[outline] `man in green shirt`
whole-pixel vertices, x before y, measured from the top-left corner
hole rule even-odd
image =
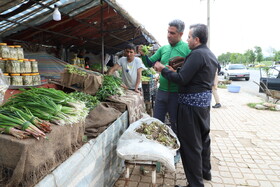
[[[169,23],[168,32],[167,36],[169,44],[161,47],[157,50],[155,54],[150,57],[144,55],[140,46],[139,52],[142,56],[142,60],[146,66],[150,67],[154,66],[155,62],[159,61],[166,66],[172,58],[179,56],[182,57],[186,57],[191,51],[189,48],[187,43],[182,41],[182,36],[184,31],[185,25],[183,21],[175,19]],[[172,130],[177,134],[176,123],[177,114],[178,98],[178,85],[168,80],[161,75],[160,76],[159,83],[160,83],[156,97],[155,104],[154,113],[154,117],[165,123],[165,117],[167,113],[169,114],[171,126]]]

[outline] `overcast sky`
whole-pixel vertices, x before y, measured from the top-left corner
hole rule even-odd
[[[252,49],[256,46],[260,46],[266,56],[270,56],[272,53],[272,49],[280,50],[280,0],[210,0],[210,34],[211,38],[210,43],[210,48],[217,56],[223,53],[230,52],[236,52],[243,53],[248,49]],[[117,0],[118,3],[134,18],[141,24],[158,40],[161,45],[167,44],[167,30],[169,21],[176,19],[180,19],[184,21],[186,25],[185,33],[182,40],[186,41],[189,25],[196,23],[202,23],[207,24],[207,0]]]

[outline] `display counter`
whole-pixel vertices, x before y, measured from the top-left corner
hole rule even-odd
[[[124,161],[119,158],[116,153],[116,149],[117,143],[120,137],[126,129],[128,125],[128,112],[126,111],[112,124],[102,133],[95,139],[90,140],[89,142],[85,144],[69,158],[38,183],[35,187],[63,187],[68,186],[83,187],[88,186],[97,187],[111,187],[117,180],[120,176],[124,170]]]

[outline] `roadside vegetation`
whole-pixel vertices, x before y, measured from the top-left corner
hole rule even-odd
[[[246,52],[242,54],[240,53],[232,53],[230,52],[224,53],[219,56],[218,57],[218,61],[224,66],[230,63],[235,64],[244,64],[245,66],[254,68],[255,67],[257,68],[266,66],[270,66],[274,65],[273,62],[275,62],[280,61],[280,50],[278,51],[272,48],[270,53],[272,54],[268,57],[264,57],[262,50],[262,48],[258,46],[255,46],[254,49],[250,49],[246,50]]]

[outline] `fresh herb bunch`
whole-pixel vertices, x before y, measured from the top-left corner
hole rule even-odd
[[[101,89],[100,87],[96,95],[98,99],[98,100],[103,101],[108,97],[110,96],[117,95],[124,95],[124,92],[122,86],[121,88],[122,82],[122,80],[121,79],[111,75],[104,75],[103,79],[103,83]]]
[[[142,51],[144,54],[145,55],[149,55],[150,53],[151,46],[147,45],[142,45]]]
[[[83,101],[88,109],[92,110],[93,109],[97,106],[100,102],[96,96],[93,96],[89,94],[87,94],[83,92],[78,92],[76,91],[69,94],[69,95],[77,100]]]
[[[77,74],[82,76],[86,76],[87,73],[84,71],[83,71],[76,67],[72,65],[69,64],[64,67],[66,67],[68,72],[71,74]]]
[[[156,73],[156,72],[152,67],[147,69],[146,69],[142,71],[142,76],[147,76],[147,77],[151,75],[155,75]]]

